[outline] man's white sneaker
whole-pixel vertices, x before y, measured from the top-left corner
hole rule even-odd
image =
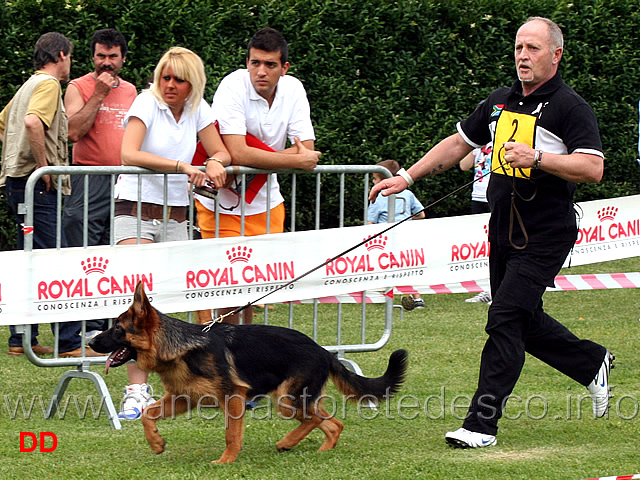
[[[446,443],[455,448],[481,448],[496,445],[497,441],[495,436],[493,435],[484,434],[470,431],[464,428],[460,428],[453,432],[447,432],[445,436]]]
[[[489,304],[492,302],[492,298],[490,293],[485,291],[479,293],[473,297],[466,299],[465,302],[470,303],[485,303]]]
[[[141,417],[143,409],[155,402],[152,396],[151,387],[146,383],[140,384],[132,384],[125,387],[125,394],[121,404],[121,409],[118,414],[118,418],[124,420],[136,420]]]
[[[85,339],[87,343],[89,341],[98,335],[102,333],[102,331],[100,330],[92,330],[85,333]]]
[[[425,308],[425,303],[423,299],[421,298],[417,298],[419,299],[414,299],[414,308],[417,309],[421,309]]]
[[[597,374],[592,382],[587,387],[588,390],[592,398],[592,406],[594,415],[596,418],[603,417],[606,413],[609,407],[609,402],[612,395],[610,394],[609,379],[610,370],[614,367],[613,361],[616,357],[607,350],[602,364]]]

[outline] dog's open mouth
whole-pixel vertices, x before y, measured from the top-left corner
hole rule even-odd
[[[106,362],[105,369],[105,375],[107,375],[110,367],[112,366],[115,367],[119,366],[125,363],[131,359],[136,357],[135,350],[131,349],[127,347],[123,347],[115,351],[110,354]]]

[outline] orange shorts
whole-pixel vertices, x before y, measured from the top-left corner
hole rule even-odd
[[[198,219],[198,225],[200,229],[202,238],[216,238],[215,212],[208,209],[196,200],[195,203],[197,209]],[[240,236],[242,216],[219,213],[219,238]],[[244,216],[244,236],[253,236],[266,234],[267,216],[267,212],[259,214]],[[282,233],[284,230],[285,210],[284,203],[282,203],[272,209],[270,213],[270,228],[269,233]]]

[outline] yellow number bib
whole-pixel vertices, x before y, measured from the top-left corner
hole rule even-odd
[[[532,147],[534,146],[535,128],[537,117],[528,114],[511,112],[503,110],[500,115],[496,127],[494,142],[494,147],[492,157],[492,165],[500,165],[500,168],[494,169],[491,173],[514,176],[514,171],[504,159],[504,148],[503,144],[506,142],[513,142],[524,143]],[[531,172],[530,168],[519,168],[515,170],[515,176],[522,178],[530,178]]]

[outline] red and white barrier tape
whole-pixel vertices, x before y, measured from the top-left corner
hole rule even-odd
[[[633,475],[611,476],[601,477],[589,479],[585,479],[588,480],[633,480],[640,479],[640,474],[633,474]]]
[[[571,275],[558,275],[555,280],[556,288],[548,288],[548,291],[566,291],[612,289],[629,288],[640,288],[640,272],[632,272],[630,273],[595,274]],[[392,297],[393,295],[428,294],[457,293],[477,293],[489,289],[489,279],[484,280],[425,286],[407,286],[395,287],[392,291],[385,293],[373,291],[367,291],[364,300],[368,303],[384,303],[386,297]],[[352,294],[319,298],[318,303],[363,303],[363,292],[352,293]],[[312,303],[314,300],[302,300],[293,303]]]
[[[554,291],[563,290],[580,290],[603,289],[634,288],[640,288],[640,272],[635,272],[631,273],[596,274],[574,275],[562,275],[556,277],[555,282],[557,287],[554,289],[549,289]]]

